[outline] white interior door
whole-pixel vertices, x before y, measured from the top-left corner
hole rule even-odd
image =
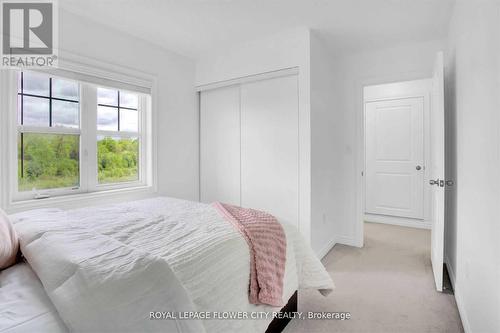
[[[264,210],[276,216],[279,220],[298,226],[299,178],[298,162],[299,158],[298,139],[298,77],[294,75],[245,84],[241,85],[241,194],[242,206]]]
[[[240,198],[240,90],[239,85],[201,92],[200,98],[200,201],[208,203],[216,201],[237,205],[241,205]]]
[[[430,133],[431,137],[431,167],[430,174],[431,178],[429,186],[432,186],[431,195],[431,221],[432,225],[431,244],[431,258],[436,287],[438,291],[442,291],[443,277],[444,239],[444,216],[445,212],[444,208],[445,198],[445,171],[444,159],[445,155],[444,122],[444,76],[443,53],[439,52],[436,57],[433,79],[433,83]]]
[[[365,103],[366,135],[365,149],[366,169],[365,194],[365,213],[376,214],[422,219],[423,215],[424,145],[424,102],[423,97],[413,97],[369,102]]]

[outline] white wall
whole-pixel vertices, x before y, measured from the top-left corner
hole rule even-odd
[[[84,57],[154,75],[157,79],[158,85],[157,99],[158,103],[158,189],[161,194],[187,199],[198,200],[198,120],[197,100],[194,85],[195,65],[193,61],[136,38],[117,31],[69,12],[61,8],[59,18],[59,45],[61,58],[74,54]]]
[[[342,182],[341,170],[338,163],[338,156],[342,154],[342,139],[339,135],[342,122],[338,107],[340,86],[334,66],[334,59],[327,49],[319,33],[312,31],[310,40],[311,80],[311,245],[315,252],[321,256],[326,255],[335,243],[335,227],[342,224],[341,215],[337,213],[343,210],[342,203],[343,189],[337,185]]]
[[[395,47],[370,51],[344,56],[334,60],[334,73],[339,89],[336,116],[339,121],[334,128],[337,142],[336,170],[338,181],[336,185],[338,193],[343,194],[336,197],[337,217],[335,226],[337,243],[362,246],[362,239],[358,237],[360,224],[358,219],[364,211],[357,198],[357,187],[362,185],[361,170],[357,169],[358,163],[361,167],[363,163],[363,148],[358,146],[358,142],[362,140],[362,130],[363,86],[377,84],[427,78],[432,76],[433,61],[437,51],[442,50],[444,44],[440,41],[429,41],[400,45]]]
[[[310,33],[308,29],[300,27],[298,28],[289,30],[260,39],[244,42],[203,55],[197,60],[196,67],[196,85],[201,85],[272,71],[299,66],[307,78],[309,74],[308,68],[309,66],[309,43]]]
[[[500,49],[500,3],[496,1],[482,1],[458,1],[454,10],[451,22],[446,65],[446,98],[448,129],[447,133],[448,157],[449,164],[447,170],[456,181],[455,190],[450,193],[447,210],[449,218],[447,222],[445,253],[455,287],[455,295],[466,332],[500,332],[500,289],[498,285],[500,278],[500,227],[498,209],[500,205]]]

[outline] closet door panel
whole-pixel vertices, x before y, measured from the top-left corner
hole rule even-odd
[[[240,93],[239,85],[212,90],[204,91],[200,94],[200,191],[201,201],[207,203],[219,201],[236,205],[240,205]]]
[[[280,220],[298,226],[299,182],[299,174],[298,163],[299,159],[298,142],[298,85],[297,76],[287,76],[242,85],[241,90],[241,194],[242,206],[266,211],[274,215]]]

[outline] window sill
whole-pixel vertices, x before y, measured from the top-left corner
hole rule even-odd
[[[154,186],[139,186],[135,187],[109,190],[89,193],[81,193],[61,196],[51,197],[44,199],[33,199],[11,202],[7,208],[9,214],[35,209],[48,208],[74,209],[86,206],[111,203],[117,203],[123,200],[135,200],[150,197],[156,193],[156,190]]]

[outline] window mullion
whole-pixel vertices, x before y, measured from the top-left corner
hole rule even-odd
[[[138,132],[125,132],[111,131],[99,130],[95,133],[99,136],[110,137],[127,138],[131,138],[138,137],[140,136]]]
[[[17,126],[19,134],[20,133],[29,133],[50,134],[75,135],[79,135],[81,134],[81,130],[76,128],[63,128],[49,127],[27,126]]]
[[[24,160],[25,156],[24,151],[24,133],[20,133],[20,162],[21,174],[21,178],[23,178],[25,177],[24,170]]]
[[[120,120],[120,90],[118,90],[117,103],[118,107],[117,109],[118,115],[117,119],[118,123],[117,122],[118,128],[119,133],[121,131]]]
[[[21,125],[23,124],[24,120],[24,97],[23,95],[24,91],[24,87],[23,72],[20,73],[21,77],[21,84],[20,109],[21,115],[20,119],[21,121]],[[21,178],[24,178],[24,137],[23,133],[20,133],[20,157],[21,161],[20,165],[21,171]]]
[[[21,110],[21,125],[23,125],[24,121],[24,82],[23,77],[24,73],[22,72],[20,73],[21,77],[21,94],[20,98]]]
[[[49,80],[49,127],[52,127],[53,120],[52,111],[52,77],[50,77]]]
[[[88,84],[82,84],[82,142],[84,143],[83,147],[82,155],[85,162],[83,165],[85,168],[84,172],[85,176],[86,191],[91,192],[96,191],[97,181],[97,90],[95,86]]]

